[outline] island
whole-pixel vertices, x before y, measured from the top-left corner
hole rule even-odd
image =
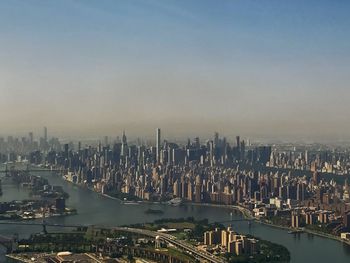
[[[66,206],[66,200],[69,196],[63,189],[61,186],[50,185],[48,180],[39,176],[30,174],[27,170],[23,171],[12,169],[6,179],[12,181],[19,186],[30,190],[30,199],[24,200],[14,200],[7,202],[0,202],[0,220],[26,220],[42,218],[43,219],[56,216],[65,216],[77,214],[77,210],[74,208]]]
[[[16,200],[9,202],[0,202],[0,220],[27,220],[32,219],[45,218],[57,216],[62,216],[73,215],[77,213],[77,209],[66,207],[65,203],[65,199],[60,198],[53,200]]]

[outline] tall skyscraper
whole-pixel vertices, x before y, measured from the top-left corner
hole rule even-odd
[[[209,159],[210,165],[212,168],[214,165],[214,143],[215,142],[211,141],[209,143],[209,155],[210,161]]]
[[[44,127],[44,140],[46,143],[48,138],[47,135],[47,127]]]
[[[160,128],[157,128],[156,131],[156,160],[158,164],[160,161],[160,152],[161,136],[161,132]]]
[[[125,131],[123,131],[122,139],[121,152],[121,156],[125,157],[127,153],[127,138],[125,134]]]
[[[29,132],[29,141],[30,145],[32,145],[34,141],[33,132]]]
[[[240,145],[241,147],[240,142],[240,136],[236,136],[236,142],[238,154],[240,151]]]
[[[217,132],[215,132],[214,137],[214,145],[217,147],[219,143],[219,133]]]

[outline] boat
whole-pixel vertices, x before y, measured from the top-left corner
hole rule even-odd
[[[294,234],[303,233],[303,230],[301,229],[296,229],[288,231],[288,234]]]
[[[125,205],[139,205],[139,203],[134,201],[123,201],[122,203]]]
[[[182,204],[183,202],[183,200],[182,199],[177,197],[178,198],[170,199],[172,200],[168,201],[168,204],[175,206],[178,206]]]
[[[139,205],[139,203],[137,201],[127,200],[127,198],[124,198],[122,202],[122,204],[129,205]]]

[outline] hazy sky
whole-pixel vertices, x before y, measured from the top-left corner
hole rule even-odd
[[[50,132],[59,135],[89,136],[119,134],[124,128],[129,134],[142,136],[153,134],[156,127],[161,127],[165,134],[181,136],[185,134],[208,135],[217,130],[226,135],[259,136],[291,138],[350,138],[350,91],[349,87],[350,73],[350,1],[322,0],[285,1],[211,0],[158,0],[109,0],[0,0],[0,134],[40,131],[45,124]]]

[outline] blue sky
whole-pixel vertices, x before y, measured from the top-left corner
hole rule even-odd
[[[4,127],[3,134],[13,131],[24,132],[46,125],[57,134],[95,135],[100,134],[115,134],[125,129],[134,134],[151,133],[158,126],[169,131],[169,135],[184,134],[211,134],[214,129],[228,135],[239,133],[249,136],[276,136],[292,138],[349,138],[350,126],[347,119],[349,91],[349,70],[350,34],[349,1],[277,1],[222,0],[218,1],[170,0],[109,1],[75,0],[1,0],[0,8],[0,120]]]

